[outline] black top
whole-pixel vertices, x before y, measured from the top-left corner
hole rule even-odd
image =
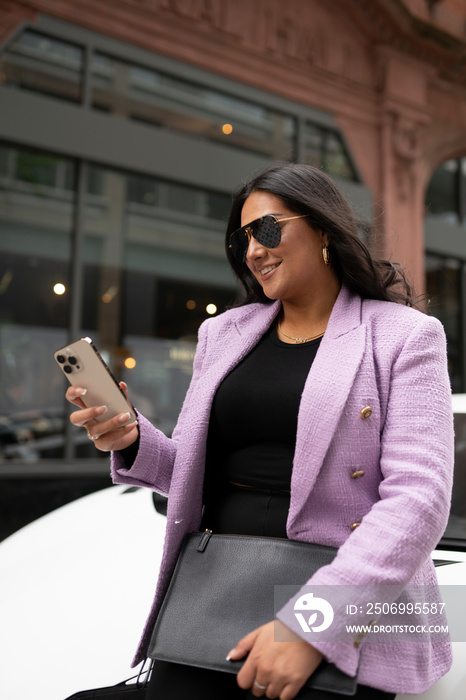
[[[300,344],[289,344],[278,340],[275,324],[261,339],[257,345],[232,371],[219,386],[213,402],[209,430],[205,492],[205,511],[202,525],[216,532],[286,537],[286,522],[289,506],[291,475],[295,446],[299,405],[305,382],[322,338]]]

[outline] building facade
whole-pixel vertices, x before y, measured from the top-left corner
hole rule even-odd
[[[466,245],[466,5],[460,0],[255,0],[0,0],[0,477],[96,477],[107,472],[107,461],[67,420],[63,397],[64,381],[51,356],[56,349],[81,336],[91,336],[117,376],[130,384],[133,403],[170,434],[190,377],[197,327],[208,315],[218,313],[236,298],[236,286],[224,258],[223,234],[233,189],[253,172],[273,161],[306,161],[327,170],[343,188],[357,213],[372,223],[366,242],[377,252],[403,264],[418,294],[429,298],[429,311],[443,320],[448,336],[453,391],[466,391],[465,295]]]

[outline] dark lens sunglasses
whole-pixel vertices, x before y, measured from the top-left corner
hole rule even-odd
[[[229,247],[234,258],[241,263],[245,262],[248,249],[251,237],[252,237],[261,245],[267,248],[274,248],[278,246],[281,240],[281,229],[280,224],[284,222],[296,219],[304,218],[309,215],[299,215],[278,220],[272,215],[265,215],[236,230],[230,235],[229,242]]]

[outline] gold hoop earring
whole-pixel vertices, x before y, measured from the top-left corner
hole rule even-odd
[[[330,263],[330,259],[329,250],[328,246],[324,245],[322,249],[322,255],[324,263],[327,267]]]

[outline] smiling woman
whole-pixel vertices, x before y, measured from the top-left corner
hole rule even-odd
[[[180,697],[207,700],[265,697],[283,700],[338,700],[338,693],[305,688],[327,665],[358,684],[355,699],[390,700],[399,692],[421,693],[447,672],[452,661],[448,634],[438,638],[426,633],[422,644],[399,640],[389,645],[351,634],[340,636],[348,601],[354,606],[353,627],[369,623],[362,615],[372,601],[387,609],[402,595],[407,603],[419,602],[419,590],[436,590],[435,570],[429,556],[445,529],[450,502],[453,458],[453,424],[444,332],[441,323],[412,308],[413,296],[401,269],[387,261],[375,260],[358,236],[358,225],[346,200],[330,178],[310,165],[287,164],[270,168],[243,186],[234,199],[226,235],[227,257],[244,290],[243,304],[210,318],[200,326],[192,381],[171,439],[138,413],[136,422],[122,429],[117,418],[100,422],[96,448],[112,452],[112,475],[115,482],[149,487],[168,496],[166,539],[156,595],[134,664],[149,656],[156,658],[146,700]],[[218,671],[217,659],[206,659],[203,669],[157,656],[153,631],[185,535],[206,529],[222,536],[254,536],[295,540],[338,548],[337,558],[297,583],[299,596],[308,592],[307,586],[352,586],[352,600],[334,604],[334,621],[324,637],[309,637],[294,615],[294,598],[287,594],[276,615],[271,605],[270,620],[239,639],[231,632],[230,648],[215,649],[224,664],[225,655],[233,673]],[[77,387],[68,389],[67,398],[79,408],[70,420],[91,430],[102,407],[84,408]],[[264,593],[264,610],[276,582],[258,573],[252,585]],[[208,627],[199,626],[188,640],[199,649],[207,649]],[[430,623],[414,614],[412,625]],[[291,644],[276,644],[276,633]]]

